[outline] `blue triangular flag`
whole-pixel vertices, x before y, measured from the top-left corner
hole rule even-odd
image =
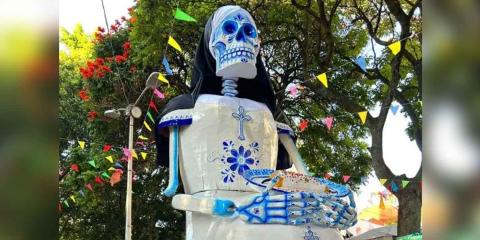
[[[392,105],[390,108],[391,112],[395,115],[397,112],[399,108],[399,105]]]
[[[355,61],[364,72],[367,72],[366,67],[366,61],[364,57],[363,56],[359,56]]]
[[[118,162],[116,162],[114,166],[114,168],[119,169],[123,169],[123,166]]]
[[[169,65],[168,61],[166,57],[164,57],[162,61],[162,63],[167,73],[167,75],[173,75],[173,72]]]
[[[399,190],[397,185],[396,185],[394,181],[392,181],[391,184],[391,188],[393,192],[397,192]]]

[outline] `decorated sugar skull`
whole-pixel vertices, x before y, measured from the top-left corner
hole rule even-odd
[[[255,65],[260,46],[257,29],[252,17],[247,11],[237,6],[224,6],[217,10],[212,21],[212,31],[209,44],[210,50],[216,61],[216,75],[226,78],[242,78],[251,79],[255,77],[257,73]]]

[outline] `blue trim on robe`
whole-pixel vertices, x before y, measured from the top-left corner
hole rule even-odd
[[[157,126],[157,130],[162,128],[175,126],[179,126],[188,125],[192,124],[193,115],[193,111],[189,110],[177,110],[169,113],[163,116],[160,120]]]

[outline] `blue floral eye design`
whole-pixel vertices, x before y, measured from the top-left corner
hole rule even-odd
[[[255,38],[257,36],[257,32],[255,28],[252,24],[248,23],[245,23],[243,26],[243,30],[246,36],[250,37],[251,38]]]
[[[228,34],[232,34],[236,32],[238,28],[238,26],[237,22],[231,20],[227,20],[223,25],[222,28],[224,32],[224,33]]]

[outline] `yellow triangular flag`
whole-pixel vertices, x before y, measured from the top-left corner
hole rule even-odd
[[[139,138],[141,140],[148,140],[148,138],[142,135],[140,135]]]
[[[389,45],[388,46],[390,50],[391,50],[394,55],[396,55],[400,52],[401,48],[401,42],[399,41],[397,41]]]
[[[144,160],[146,159],[147,155],[147,153],[145,152],[141,152],[141,155]]]
[[[146,121],[143,122],[143,123],[146,128],[150,131],[152,131],[152,130]]]
[[[367,116],[368,111],[364,111],[362,112],[358,112],[358,114],[361,120],[362,124],[366,124],[365,123]]]
[[[379,179],[380,183],[383,185],[386,183],[387,179]]]
[[[169,82],[162,73],[159,73],[158,80],[162,82],[167,83],[169,86]]]
[[[132,156],[132,157],[138,160],[138,156],[135,150],[133,149],[131,150]]]
[[[113,163],[113,158],[110,154],[110,156],[104,157],[111,163]]]
[[[381,209],[385,209],[385,204],[382,196],[380,194],[380,201],[379,208]]]
[[[112,167],[111,167],[107,170],[110,171],[116,171],[116,169]]]
[[[70,199],[72,199],[73,202],[76,203],[76,200],[74,196],[72,195],[71,194]]]
[[[316,76],[319,81],[326,87],[324,88],[328,88],[328,82],[326,73],[323,73],[321,74],[317,76]]]
[[[85,145],[85,142],[83,141],[78,141],[78,143],[81,149],[84,149]]]
[[[173,37],[169,36],[168,43],[171,46],[180,52],[182,52],[182,50],[180,46]]]

